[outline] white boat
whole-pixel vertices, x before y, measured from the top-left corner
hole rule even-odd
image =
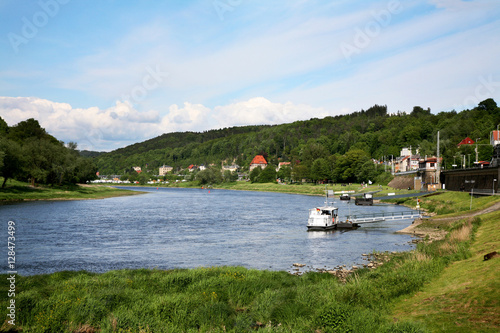
[[[328,200],[329,195],[333,196],[333,191],[327,191],[326,198],[324,206],[316,207],[309,210],[309,215],[307,227],[308,227],[308,231],[323,231],[332,230],[337,227],[338,219],[338,208],[329,203]]]
[[[350,195],[346,193],[344,193],[340,195],[340,200],[348,200],[346,201],[350,200]]]

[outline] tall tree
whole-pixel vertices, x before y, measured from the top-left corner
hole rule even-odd
[[[261,183],[265,183],[276,182],[276,173],[275,166],[271,165],[269,165],[263,170],[262,171],[257,178],[257,182]]]
[[[0,117],[0,137],[5,137],[3,136],[7,135],[9,129],[8,125],[5,121],[5,120]]]
[[[311,168],[310,175],[311,180],[315,182],[324,180],[328,180],[331,179],[332,173],[331,174],[331,169],[328,161],[324,158],[317,158],[313,163]]]
[[[21,174],[22,170],[23,160],[21,152],[21,148],[19,144],[13,141],[0,137],[0,153],[3,157],[0,166],[0,174],[3,178],[2,189],[6,184],[8,179],[13,178]]]

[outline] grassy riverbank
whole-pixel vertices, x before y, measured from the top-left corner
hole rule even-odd
[[[390,255],[391,259],[376,269],[365,268],[357,271],[343,283],[331,274],[313,272],[298,276],[283,272],[251,270],[240,267],[211,267],[186,270],[122,270],[99,274],[84,272],[61,272],[42,276],[16,277],[16,326],[26,332],[182,332],[241,332],[257,330],[263,332],[366,332],[499,331],[499,295],[500,258],[482,262],[482,254],[499,249],[500,232],[498,227],[499,211],[489,214],[472,217],[435,220],[436,225],[449,232],[445,239],[428,243],[420,243],[415,251]],[[7,284],[1,284],[0,308],[7,309]],[[439,195],[425,200],[441,200]],[[6,280],[7,276],[2,274],[1,279]]]
[[[321,184],[305,183],[284,184],[272,183],[254,183],[242,181],[236,181],[238,182],[223,183],[211,186],[209,188],[230,190],[249,191],[274,192],[291,194],[314,195],[323,196],[325,193],[325,185]],[[386,196],[390,193],[398,194],[417,193],[420,191],[408,190],[400,190],[385,186],[374,185],[364,186],[360,184],[346,184],[346,187],[339,184],[328,184],[327,189],[337,192],[346,191],[355,193],[376,192],[375,196]],[[122,184],[117,186],[138,187],[183,188],[201,188],[198,182],[178,182],[180,183],[160,184],[147,184],[143,185],[135,184]]]
[[[445,215],[449,217],[462,215],[467,213],[481,210],[486,208],[496,202],[500,200],[498,196],[482,196],[472,197],[466,192],[441,191],[419,197],[420,201],[420,208],[433,215]],[[399,204],[403,204],[412,208],[416,208],[417,202],[417,198],[402,198],[400,199],[386,199],[384,202]]]
[[[324,195],[325,185],[319,184],[303,183],[289,184],[263,183],[237,182],[230,183],[225,183],[217,185],[216,188],[234,190],[259,191],[311,195]],[[417,191],[399,190],[385,186],[374,185],[364,186],[360,184],[347,184],[345,187],[340,184],[328,184],[327,189],[337,192],[344,191],[353,191],[357,193],[361,193],[373,191],[378,191],[375,196],[385,196],[389,193],[401,194],[412,193]]]
[[[454,262],[445,268],[442,274],[410,297],[404,297],[394,304],[392,312],[392,317],[402,321],[422,321],[431,332],[500,332],[500,257],[485,261],[483,256],[494,251],[500,252],[500,234],[498,224],[500,220],[500,210],[481,216],[481,224],[474,236],[470,234],[476,218],[462,220],[462,226],[453,228],[446,242],[434,244],[433,252],[447,254],[451,252],[460,252],[459,248],[472,243],[465,258]],[[436,224],[442,226],[443,220]],[[456,226],[461,225],[455,222]]]
[[[71,200],[94,199],[100,199],[119,196],[139,194],[140,192],[114,188],[106,186],[86,185],[49,186],[40,186],[34,187],[30,186],[25,183],[13,180],[9,180],[5,188],[0,188],[0,203],[3,202],[31,200]],[[3,181],[1,177],[0,181]]]

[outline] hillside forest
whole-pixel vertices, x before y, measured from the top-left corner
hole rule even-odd
[[[44,184],[82,183],[96,178],[97,170],[102,175],[120,175],[124,179],[140,177],[132,168],[139,165],[143,171],[140,176],[142,182],[159,173],[158,168],[163,165],[173,166],[173,173],[180,174],[183,179],[198,180],[201,184],[234,181],[238,176],[234,173],[221,171],[222,165],[238,165],[241,172],[247,172],[251,161],[257,153],[264,155],[270,165],[277,166],[279,162],[290,162],[290,167],[283,167],[277,175],[274,168],[256,169],[248,175],[252,181],[268,182],[276,179],[345,182],[366,182],[370,180],[383,183],[388,175],[380,161],[389,161],[398,157],[403,147],[411,147],[414,153],[418,149],[420,157],[435,156],[437,152],[437,132],[440,131],[440,155],[443,159],[442,168],[449,169],[455,164],[460,165],[465,155],[468,167],[476,158],[476,145],[456,146],[467,136],[477,142],[479,160],[490,161],[493,150],[489,141],[490,134],[500,123],[500,109],[492,98],[479,102],[477,107],[459,112],[454,111],[434,113],[416,105],[410,113],[402,112],[388,114],[386,105],[375,105],[369,109],[349,114],[271,126],[263,125],[235,127],[201,132],[169,133],[107,153],[78,151],[75,143],[64,144],[46,132],[35,119],[29,119],[11,127],[0,117],[0,175],[3,179],[3,185],[10,178]],[[191,165],[213,166],[203,171],[189,173],[187,169]],[[166,175],[165,179],[174,179],[175,175]]]
[[[437,155],[437,132],[440,131],[440,155],[443,159],[443,168],[448,169],[457,164],[466,156],[468,161],[475,161],[475,145],[456,146],[467,136],[478,142],[479,160],[491,161],[492,148],[489,144],[490,133],[500,124],[500,109],[492,98],[479,102],[477,107],[459,112],[453,111],[432,114],[430,109],[415,106],[410,113],[402,112],[388,114],[386,105],[378,105],[350,114],[272,126],[251,126],[227,128],[202,132],[168,133],[152,139],[94,157],[95,162],[101,174],[133,175],[132,166],[140,166],[144,172],[157,176],[159,167],[163,165],[173,166],[175,172],[187,171],[189,165],[211,165],[220,169],[222,165],[236,164],[244,171],[248,171],[249,164],[256,154],[263,154],[270,165],[276,166],[280,162],[290,161],[291,169],[284,168],[281,174],[262,175],[266,181],[277,177],[301,179],[306,178],[313,181],[326,180],[337,182],[364,182],[375,179],[383,173],[384,166],[373,162],[396,158],[403,147],[412,147],[414,154],[417,148],[421,157]],[[259,181],[258,175],[250,175],[251,181]],[[197,176],[202,182],[209,172]],[[217,176],[215,182],[224,180]]]

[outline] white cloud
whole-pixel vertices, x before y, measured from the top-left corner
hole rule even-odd
[[[146,139],[162,133],[161,126],[161,120],[157,111],[139,112],[127,103],[118,102],[112,107],[102,110],[96,107],[86,108],[74,108],[68,103],[59,103],[34,97],[0,97],[0,116],[11,126],[29,118],[34,118],[38,120],[43,128],[60,140],[67,142],[72,141],[79,143],[79,149],[108,150],[117,148],[124,143],[128,144]]]
[[[174,104],[169,107],[169,112],[162,120],[162,128],[167,128],[171,131],[201,130],[207,128],[204,128],[209,120],[211,110],[208,108],[200,104],[193,104],[185,102],[183,108],[179,108],[178,105]]]
[[[280,124],[300,120],[304,120],[316,117],[323,118],[329,114],[323,108],[315,108],[308,105],[295,105],[289,102],[283,104],[279,103],[274,103],[262,97],[257,97],[244,102],[240,102],[224,106],[217,106],[214,110],[214,117],[219,125],[225,127],[237,125],[270,124]]]
[[[316,108],[306,105],[295,105],[290,102],[282,104],[272,102],[264,98],[260,97],[224,106],[218,106],[212,109],[200,104],[185,102],[182,107],[174,104],[168,108],[168,113],[161,115],[155,110],[141,112],[133,108],[129,103],[119,102],[105,110],[97,107],[85,108],[73,108],[70,104],[60,103],[34,97],[0,97],[0,116],[11,126],[30,118],[34,118],[38,120],[41,126],[58,139],[67,142],[72,141],[77,143],[80,149],[108,151],[146,140],[168,132],[201,131],[216,128],[255,124],[278,124],[316,117],[324,117],[329,114],[323,108]]]

